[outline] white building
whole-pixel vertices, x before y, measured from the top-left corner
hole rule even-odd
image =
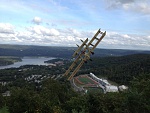
[[[124,85],[120,85],[122,86],[119,86],[119,91],[123,91],[128,89],[128,87]]]
[[[92,73],[91,72],[89,76],[94,80],[104,86],[106,85],[110,85],[107,80],[103,79],[101,79],[96,76]]]
[[[118,87],[113,85],[107,85],[105,86],[106,90],[105,88],[106,92],[118,92]]]
[[[103,89],[106,91],[104,92],[118,92],[118,87],[110,84],[107,80],[103,79],[101,79],[96,76],[92,73],[91,72],[89,76],[94,80],[100,84],[101,86],[105,86],[104,87]]]

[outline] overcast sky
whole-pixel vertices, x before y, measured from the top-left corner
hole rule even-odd
[[[76,44],[81,44],[80,39],[84,39],[89,38],[89,41],[99,28],[101,28],[101,31],[106,31],[107,33],[103,40],[102,40],[98,46],[98,48],[121,49],[133,49],[150,50],[150,0],[0,0],[0,44],[10,44],[33,45],[56,46],[76,46]]]

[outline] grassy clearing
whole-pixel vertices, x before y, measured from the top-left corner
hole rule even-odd
[[[78,76],[78,80],[85,84],[90,84],[88,83],[93,84],[94,84],[94,81],[93,81],[87,77],[81,77],[83,76],[79,77]]]
[[[85,89],[89,90],[86,92],[88,93],[103,93],[103,89],[99,87],[89,87]]]

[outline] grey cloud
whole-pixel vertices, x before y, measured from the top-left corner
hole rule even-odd
[[[147,0],[113,0],[109,1],[111,0],[106,0],[107,7],[106,5],[107,9],[122,9],[126,11],[131,11],[136,13],[147,14],[145,15],[150,15],[150,6],[149,8],[150,2]]]
[[[136,0],[116,0],[123,4],[130,3],[134,2]]]
[[[135,3],[133,2],[136,0],[113,0],[109,1],[111,0],[106,0],[107,6],[107,8],[111,9],[115,9],[116,8],[122,7],[122,5],[127,4]]]
[[[148,38],[149,36],[140,35],[130,34],[123,34],[111,32],[108,32],[108,36],[107,34],[106,37],[102,40],[102,44],[105,48],[106,45],[109,47],[123,49],[147,49],[147,51],[150,46],[149,44],[150,42],[150,38]]]
[[[8,23],[0,23],[0,33],[9,34],[14,34],[14,29],[13,25],[12,25]]]
[[[21,40],[31,40],[31,34],[25,32],[22,32],[18,33],[16,37],[17,37]]]

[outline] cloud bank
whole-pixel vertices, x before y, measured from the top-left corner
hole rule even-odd
[[[50,28],[39,25],[35,25],[28,27],[23,31],[19,31],[15,30],[15,26],[11,25],[13,24],[5,23],[0,23],[0,39],[2,43],[12,44],[31,45],[36,45],[55,46],[76,46],[76,44],[81,44],[80,39],[84,39],[83,40],[87,38],[91,39],[96,32],[98,30],[90,31],[79,31],[75,29],[70,28],[62,29]],[[113,48],[122,49],[147,49],[147,51],[150,47],[150,35],[144,35],[126,34],[121,34],[116,32],[112,32],[108,31],[105,37],[99,45],[98,47],[101,48],[106,48],[115,49]]]

